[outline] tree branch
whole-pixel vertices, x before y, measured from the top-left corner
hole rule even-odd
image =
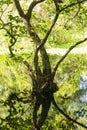
[[[61,109],[56,103],[54,97],[53,98],[52,102],[55,107],[56,107],[59,112],[69,120],[78,125],[86,129],[87,129],[87,126],[86,126],[72,118]]]
[[[37,51],[41,49],[42,45],[43,47],[46,42],[51,32],[57,21],[60,11],[59,12],[59,7],[56,1],[57,0],[53,0],[56,8],[56,15],[55,16],[52,24],[47,32],[40,45],[38,46]]]
[[[59,60],[54,68],[52,76],[54,78],[55,75],[58,67],[60,64],[66,57],[71,51],[73,49],[78,45],[86,41],[87,41],[87,38],[85,38],[85,39],[77,42],[69,48],[67,52],[66,51],[65,55],[62,56],[60,60]]]
[[[46,1],[44,0],[33,0],[31,4],[30,4],[27,12],[26,15],[27,20],[30,22],[31,17],[33,9],[36,5],[40,3]]]
[[[62,8],[60,11],[61,12],[69,8],[82,3],[87,1],[87,0],[78,0],[78,1],[68,5]]]
[[[19,14],[22,18],[25,18],[25,15],[23,10],[20,4],[19,0],[14,0],[15,5],[17,10]]]
[[[4,29],[9,35],[13,40],[14,38],[14,40],[16,43],[16,39],[12,33],[10,33],[10,32],[7,28],[3,27],[0,29]]]
[[[10,42],[9,49],[11,56],[14,56],[14,54],[12,50],[12,48],[15,44],[17,40],[18,39],[14,36],[13,32],[12,23],[8,23],[10,24],[10,30],[8,30],[5,26],[3,22],[3,27],[1,28],[0,29],[4,29],[10,37]]]
[[[78,3],[78,9],[73,18],[74,18],[79,14],[81,6],[79,5],[82,3]],[[76,1],[78,2],[79,0]]]
[[[39,37],[35,31],[34,30],[34,29],[28,20],[26,14],[24,14],[24,12],[20,4],[19,0],[14,0],[15,5],[18,12],[21,18],[22,17],[23,18],[23,22],[24,22],[26,28],[33,40],[36,45],[41,43],[41,41]],[[30,7],[29,10],[31,9],[31,13],[32,13],[32,9]],[[28,12],[27,15],[29,15]],[[32,1],[32,3],[33,3],[33,2]],[[36,3],[37,3],[37,2],[36,1]],[[31,15],[31,14],[30,13],[30,15]]]

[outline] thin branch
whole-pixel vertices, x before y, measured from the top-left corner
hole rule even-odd
[[[57,21],[59,14],[60,13],[58,4],[57,4],[56,0],[53,0],[56,8],[56,14],[54,18],[53,22],[46,34],[41,43],[37,49],[37,51],[40,50],[40,49],[46,42],[51,32]]]
[[[74,18],[79,14],[81,7],[81,3],[78,3],[78,9],[74,15],[74,16],[69,19],[69,21],[72,20],[74,19],[72,18]],[[68,20],[67,19],[64,25],[65,27],[68,22]],[[76,0],[78,1],[80,0]]]
[[[69,8],[82,3],[87,1],[87,0],[80,0],[82,1],[78,1],[68,5],[62,8],[60,11],[61,12]]]
[[[78,125],[86,129],[87,129],[87,126],[86,126],[72,118],[61,109],[56,103],[54,97],[53,98],[52,102],[55,107],[56,107],[59,112],[69,120]]]
[[[12,29],[12,23],[10,23],[10,26],[11,26],[10,28],[10,30],[7,29],[6,27],[4,27],[4,23],[3,23],[3,27],[1,28],[0,29],[4,29],[10,37],[10,45],[9,45],[9,51],[10,51],[11,56],[14,56],[14,53],[13,53],[12,48],[15,44],[17,40],[15,37],[13,33],[13,29]],[[6,25],[5,26],[6,26]]]
[[[12,33],[10,33],[10,31],[6,28],[1,28],[3,29],[7,32],[12,39],[14,39],[15,43],[16,41],[16,39]]]
[[[33,10],[36,5],[40,3],[46,1],[44,0],[33,0],[31,4],[30,4],[27,12],[26,15],[27,20],[30,22],[31,17],[32,13]]]
[[[10,24],[10,30],[9,34],[11,38],[10,37],[10,42],[9,49],[11,56],[14,56],[14,54],[12,50],[12,48],[15,44],[17,40],[15,37],[13,33],[13,26],[11,22]]]
[[[66,51],[65,55],[62,56],[60,60],[59,60],[54,68],[52,76],[54,78],[55,75],[58,67],[60,64],[66,57],[71,51],[73,49],[78,45],[86,41],[87,41],[87,38],[85,38],[85,39],[77,42],[69,48],[67,52]]]
[[[78,3],[78,9],[73,18],[74,18],[79,14],[81,6],[79,5],[82,3]],[[78,2],[79,0],[76,1]]]

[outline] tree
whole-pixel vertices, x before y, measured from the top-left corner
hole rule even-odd
[[[32,130],[40,130],[43,125],[44,122],[47,117],[49,109],[50,109],[51,103],[56,107],[59,112],[69,120],[81,126],[82,127],[87,128],[85,125],[72,118],[63,111],[56,103],[54,97],[54,93],[58,91],[58,87],[54,80],[57,70],[59,66],[64,60],[73,48],[74,48],[78,45],[86,41],[87,39],[87,38],[77,42],[69,48],[65,55],[62,56],[55,65],[53,69],[52,70],[51,64],[49,59],[49,55],[47,53],[45,46],[46,43],[50,34],[51,34],[52,30],[56,23],[61,13],[66,11],[67,12],[66,10],[70,10],[68,9],[73,8],[78,5],[79,8],[77,13],[76,14],[77,16],[80,11],[81,5],[87,0],[76,0],[78,1],[71,0],[67,2],[66,1],[62,2],[64,1],[53,0],[53,5],[55,9],[55,15],[51,25],[47,31],[45,32],[45,36],[41,39],[39,35],[35,30],[35,28],[32,23],[31,21],[32,19],[32,14],[35,7],[40,4],[46,2],[46,0],[35,0],[31,1],[27,10],[28,11],[24,11],[21,4],[19,0],[14,0],[15,5],[20,17],[22,18],[24,25],[25,26],[27,31],[32,39],[35,45],[34,62],[34,69],[27,61],[23,61],[23,63],[27,66],[29,73],[30,78],[31,76],[32,82],[32,97],[35,98],[35,102],[33,110],[33,125]],[[16,40],[16,39],[13,33],[13,32],[12,28],[10,33],[5,29],[5,25],[4,28],[10,36],[11,38],[12,46],[15,44]],[[41,110],[40,116],[38,116],[38,111],[41,105],[42,109]],[[41,56],[42,65],[41,67],[39,63],[40,58]],[[10,51],[12,56],[14,56],[12,51],[10,45]],[[17,96],[15,95],[13,95],[18,100],[19,100]],[[11,95],[10,95],[11,98],[13,96]],[[10,26],[11,27],[12,27],[11,23]],[[40,51],[40,56],[39,54]]]

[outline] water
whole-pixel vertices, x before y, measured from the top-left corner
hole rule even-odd
[[[79,88],[80,90],[84,91],[83,95],[81,95],[80,100],[83,102],[87,102],[87,76],[85,75],[80,75],[80,79]]]

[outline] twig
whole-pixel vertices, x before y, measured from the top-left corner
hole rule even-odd
[[[75,2],[64,7],[59,11],[61,12],[65,10],[78,4],[80,4],[87,1],[87,0],[81,0],[76,2]]]
[[[79,14],[81,6],[80,8],[80,4],[82,3],[78,3],[78,9],[73,18],[74,18]],[[79,0],[76,1],[79,2]]]

